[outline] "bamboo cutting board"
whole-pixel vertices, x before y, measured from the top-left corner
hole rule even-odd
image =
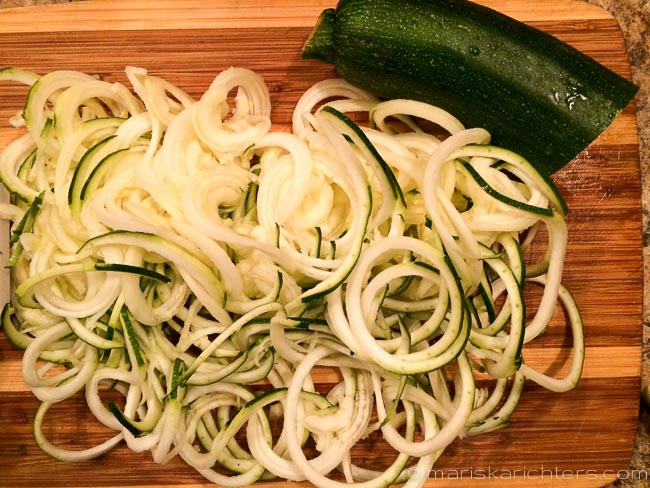
[[[632,104],[596,142],[554,177],[571,208],[569,223],[570,237],[564,282],[573,292],[584,316],[587,350],[583,379],[575,390],[562,394],[549,393],[530,383],[508,429],[455,443],[442,456],[427,486],[601,486],[615,479],[618,471],[627,468],[636,430],[641,357],[642,267],[640,186],[637,132]],[[98,74],[106,79],[127,82],[122,70],[127,65],[141,66],[199,96],[218,72],[232,65],[252,68],[264,77],[272,92],[272,116],[277,128],[287,127],[295,100],[314,82],[335,75],[332,66],[300,60],[300,48],[322,8],[335,5],[335,0],[291,0],[171,1],[93,0],[85,2],[17,9],[0,10],[0,66],[23,67],[41,73],[64,67]],[[94,461],[72,464],[56,462],[43,454],[34,443],[30,427],[38,404],[20,378],[20,353],[0,334],[0,487],[12,487],[209,486],[202,478],[178,458],[163,466],[153,464],[148,453],[132,453],[122,446]],[[481,0],[485,4],[553,34],[629,78],[629,69],[624,43],[616,22],[603,10],[578,0]],[[89,419],[81,396],[53,409],[51,440],[64,445],[83,447],[107,438],[107,434]],[[562,372],[570,345],[564,325],[554,324],[543,339],[528,348],[527,361],[547,371]],[[0,88],[0,145],[4,146],[17,133],[6,120],[20,108],[26,91],[3,84]],[[362,467],[388,455],[380,446],[367,444],[359,450]]]

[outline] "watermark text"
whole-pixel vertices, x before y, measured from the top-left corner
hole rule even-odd
[[[650,471],[637,469],[623,470],[569,469],[544,467],[530,468],[526,467],[511,469],[484,467],[478,468],[448,469],[436,469],[426,470],[413,466],[407,470],[408,476],[413,479],[480,480],[512,480],[516,479],[531,480],[539,480],[550,479],[567,481],[580,479],[595,480],[629,480],[633,481],[644,480],[650,480]]]

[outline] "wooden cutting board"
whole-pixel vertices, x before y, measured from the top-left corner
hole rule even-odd
[[[640,187],[637,132],[633,105],[593,144],[555,177],[570,206],[570,238],[565,278],[583,313],[587,350],[583,379],[574,391],[558,395],[529,384],[508,429],[452,444],[431,473],[430,486],[601,486],[614,480],[619,470],[627,468],[632,449],[637,417],[641,355],[642,269]],[[274,122],[278,128],[286,127],[295,101],[313,82],[336,75],[331,66],[300,60],[300,48],[321,10],[335,4],[335,0],[223,1],[156,1],[108,0],[0,10],[0,66],[18,66],[41,72],[64,68],[96,73],[106,79],[127,82],[122,69],[132,64],[164,77],[198,97],[218,72],[232,65],[254,69],[266,79],[272,94]],[[177,458],[164,466],[154,465],[148,453],[132,453],[122,446],[97,460],[74,464],[59,463],[45,456],[34,443],[30,427],[38,404],[20,378],[20,355],[0,332],[0,487],[209,486],[202,478]],[[485,4],[559,37],[628,78],[629,70],[624,43],[616,22],[603,10],[578,0],[481,0]],[[81,397],[53,409],[52,441],[84,447],[107,436],[88,417]],[[526,359],[541,368],[561,373],[570,344],[562,324],[551,327],[544,339],[529,347]],[[25,90],[3,84],[0,88],[0,143],[3,147],[16,133],[6,120],[21,107]],[[383,456],[382,447],[367,445],[360,450],[360,465]]]

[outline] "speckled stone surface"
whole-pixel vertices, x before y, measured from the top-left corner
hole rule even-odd
[[[649,480],[638,480],[640,473],[647,473],[650,468],[650,389],[650,329],[650,0],[583,0],[601,7],[609,12],[618,22],[626,40],[632,72],[633,81],[641,88],[635,100],[639,133],[641,178],[642,178],[644,278],[646,284],[644,288],[643,347],[643,386],[646,391],[646,403],[641,400],[644,395],[640,394],[640,418],[634,452],[631,458],[628,473],[620,473],[620,479],[608,486],[619,488],[644,488],[649,486]],[[6,8],[68,2],[81,0],[0,0],[0,8]]]
[[[49,4],[61,3],[65,3],[76,0],[0,0],[0,8],[8,8],[26,6],[42,5]]]

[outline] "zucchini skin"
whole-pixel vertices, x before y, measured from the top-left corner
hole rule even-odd
[[[493,135],[492,143],[518,152],[546,176],[558,171],[597,138],[636,94],[638,87],[582,53],[552,36],[491,9],[465,0],[340,0],[336,8],[324,11],[303,49],[303,58],[333,62],[340,77],[382,98],[408,98],[428,102],[449,111],[468,127],[483,127]]]

